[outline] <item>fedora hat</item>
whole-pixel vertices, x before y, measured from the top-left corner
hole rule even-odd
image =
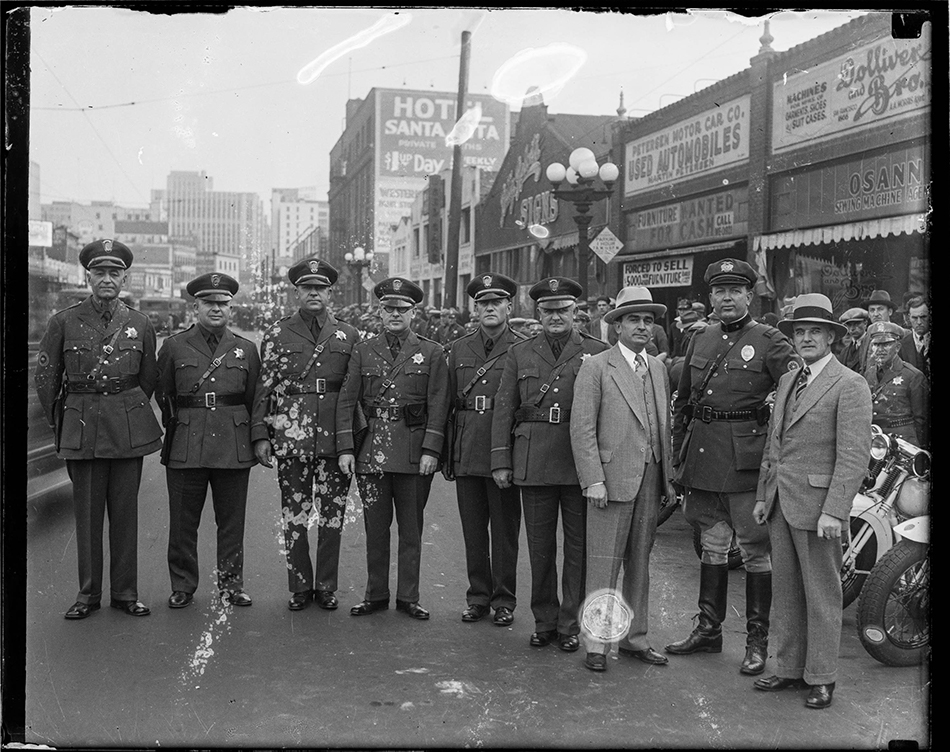
[[[792,338],[795,324],[805,322],[826,324],[841,336],[847,333],[847,327],[835,320],[830,299],[823,294],[807,293],[798,296],[792,306],[791,318],[779,321],[777,325],[781,332],[787,336]]]
[[[662,317],[666,313],[667,309],[665,305],[653,302],[652,295],[648,288],[639,286],[625,287],[617,294],[616,307],[604,314],[604,320],[609,324],[628,313],[649,312],[656,318]]]
[[[886,305],[892,311],[896,310],[896,306],[891,299],[890,294],[885,290],[873,290],[869,298],[863,301],[862,305],[866,310],[871,304]]]

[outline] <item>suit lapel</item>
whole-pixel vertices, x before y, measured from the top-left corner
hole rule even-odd
[[[571,331],[567,341],[564,345],[562,349],[561,355],[557,362],[559,363],[567,361],[576,354],[582,350],[582,343],[583,341],[581,335],[575,331]]]
[[[376,354],[386,362],[392,364],[394,361],[387,342],[385,332],[382,332],[376,336],[372,342],[372,348]]]
[[[793,412],[789,421],[789,427],[799,420],[841,377],[841,366],[833,357],[825,366],[811,384],[806,388]]]
[[[212,353],[198,325],[196,323],[185,336],[188,345],[202,354],[207,357],[214,357],[214,353]]]
[[[634,414],[643,426],[647,427],[646,410],[643,385],[635,382],[639,377],[635,374],[621,352],[618,346],[614,346],[608,353],[608,364],[611,369],[611,375]]]

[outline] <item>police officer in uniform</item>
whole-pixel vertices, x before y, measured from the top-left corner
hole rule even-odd
[[[155,332],[146,315],[129,308],[118,299],[134,257],[126,245],[107,238],[84,246],[79,257],[93,294],[88,299],[53,315],[41,343],[34,379],[39,398],[56,438],[58,456],[65,460],[73,489],[80,588],[76,603],[65,614],[66,619],[84,619],[101,606],[103,558],[102,542],[104,515],[109,515],[111,606],[133,616],[147,616],[151,611],[137,599],[137,502],[144,456],[161,449],[161,430],[149,402],[154,390],[157,376]]]
[[[465,544],[469,586],[466,596],[468,606],[462,613],[463,622],[477,622],[494,609],[493,623],[508,627],[514,619],[518,550],[521,521],[521,504],[518,486],[499,488],[492,478],[490,457],[492,420],[495,398],[510,346],[527,338],[508,327],[512,299],[517,293],[517,282],[505,275],[488,272],[472,280],[465,290],[474,301],[479,323],[476,330],[452,343],[448,356],[448,370],[454,403],[450,412],[448,438],[449,446],[444,474],[455,481],[460,516]]]
[[[899,353],[904,331],[899,325],[885,321],[878,321],[869,326],[866,335],[869,341],[868,361],[864,376],[871,390],[873,410],[873,422],[887,433],[897,435],[920,448],[928,444],[929,410],[929,391],[926,378],[920,370],[902,360]]]
[[[399,540],[396,609],[414,618],[429,619],[429,612],[419,604],[419,580],[424,511],[434,473],[439,467],[450,397],[446,362],[442,346],[411,331],[409,326],[413,307],[423,302],[423,291],[409,280],[393,276],[375,285],[374,292],[379,301],[384,331],[354,347],[337,406],[337,446],[340,469],[349,476],[355,472],[363,506],[366,536],[368,577],[364,600],[349,611],[355,617],[389,608],[390,530],[395,509]],[[361,405],[369,427],[360,447],[354,427],[355,407]]]
[[[572,326],[576,300],[584,292],[576,281],[562,277],[551,277],[535,284],[528,293],[538,306],[543,332],[531,339],[511,345],[496,397],[492,425],[491,474],[501,490],[520,485],[532,578],[531,606],[536,628],[530,639],[531,646],[542,647],[556,640],[563,651],[572,652],[578,650],[580,625],[577,617],[584,597],[585,568],[586,502],[575,470],[569,424],[575,378],[584,359],[610,348],[608,344]],[[559,510],[562,517],[563,549],[562,600],[558,599],[557,558],[557,522]]]
[[[262,365],[251,431],[255,454],[260,462],[270,468],[276,455],[289,588],[291,595],[288,606],[291,611],[304,610],[312,600],[325,610],[337,609],[338,568],[345,509],[350,480],[339,468],[336,457],[336,405],[354,345],[361,340],[356,328],[335,318],[328,308],[330,292],[339,272],[323,260],[312,258],[300,261],[288,271],[289,280],[295,287],[299,311],[275,323],[264,333],[261,346]],[[316,564],[312,565],[308,532],[313,523],[318,526]]]
[[[763,672],[767,658],[769,617],[771,602],[771,567],[768,531],[752,518],[760,465],[766,439],[769,410],[766,401],[782,374],[800,366],[789,339],[776,328],[754,321],[748,311],[756,276],[752,266],[741,260],[725,259],[709,265],[705,274],[714,313],[721,320],[694,334],[688,348],[674,404],[673,451],[676,481],[685,488],[684,511],[687,521],[702,531],[702,551],[698,624],[688,637],[665,647],[667,652],[678,655],[721,651],[728,582],[728,554],[734,531],[746,570],[747,649],[739,671],[752,676]]]
[[[253,466],[257,464],[251,445],[251,412],[260,364],[254,343],[230,331],[231,300],[238,291],[238,281],[226,274],[213,273],[194,278],[185,289],[193,298],[197,324],[167,339],[158,354],[158,383],[154,391],[166,430],[162,459],[168,491],[168,568],[173,590],[168,602],[169,608],[183,608],[192,602],[198,586],[198,528],[210,485],[217,530],[217,582],[222,601],[235,606],[251,606],[251,598],[244,590],[244,514],[247,503],[247,483]]]

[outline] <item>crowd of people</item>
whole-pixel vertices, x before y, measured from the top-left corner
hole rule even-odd
[[[217,583],[222,602],[244,608],[253,603],[243,584],[243,547],[248,480],[254,465],[276,466],[291,610],[337,609],[338,569],[347,495],[355,477],[366,531],[366,589],[350,615],[367,616],[390,607],[390,530],[395,517],[399,534],[394,608],[414,619],[429,619],[419,589],[424,512],[435,472],[455,483],[468,581],[461,621],[512,625],[518,604],[516,580],[521,524],[525,528],[530,572],[531,646],[585,651],[584,668],[601,673],[613,644],[621,655],[658,667],[675,657],[722,650],[727,613],[728,553],[735,537],[745,566],[745,652],[738,671],[759,676],[774,655],[776,674],[753,683],[761,692],[808,687],[807,708],[826,708],[834,697],[841,623],[841,536],[847,534],[850,504],[867,470],[872,422],[919,445],[929,440],[930,305],[924,296],[906,295],[900,312],[883,290],[836,318],[826,295],[802,294],[778,315],[751,316],[755,270],[745,261],[727,258],[709,265],[704,276],[710,304],[681,298],[669,328],[660,325],[668,311],[646,287],[630,286],[597,301],[593,317],[585,311],[578,282],[553,276],[530,287],[538,319],[511,318],[519,283],[501,274],[486,272],[466,286],[474,313],[422,307],[425,295],[413,281],[393,276],[375,285],[376,308],[353,304],[334,312],[329,302],[338,271],[321,259],[304,259],[288,271],[298,310],[267,327],[259,347],[228,328],[238,281],[222,273],[203,274],[189,283],[196,324],[167,338],[158,353],[150,320],[118,300],[134,258],[119,241],[98,240],[79,254],[92,293],[86,301],[53,315],[40,347],[34,383],[73,483],[80,589],[66,619],[85,619],[101,607],[104,515],[109,516],[111,605],[134,617],[151,613],[137,592],[137,500],[144,456],[161,450],[169,497],[168,562],[173,610],[191,605],[199,582],[196,537],[209,487],[217,526]],[[702,544],[695,627],[683,638],[657,651],[649,641],[649,563],[661,501],[679,495]],[[590,608],[596,595],[618,594],[633,615],[625,622],[621,610]],[[149,404],[153,396],[160,408],[164,434]],[[315,557],[308,538],[317,527]]]

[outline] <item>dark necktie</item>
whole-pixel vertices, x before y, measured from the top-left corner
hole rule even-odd
[[[876,374],[877,382],[880,383],[884,380],[884,368],[879,366],[876,370]]]
[[[393,358],[395,359],[398,355],[400,351],[401,347],[401,343],[399,338],[395,335],[387,334],[387,341]]]
[[[216,351],[219,341],[218,337],[212,333],[208,333],[207,340],[209,347],[213,353]]]
[[[312,335],[315,341],[319,339],[319,333],[321,329],[319,322],[315,316],[311,320],[311,329]]]
[[[486,355],[491,353],[494,345],[492,338],[486,338],[484,346]]]
[[[795,397],[796,403],[807,385],[810,374],[810,368],[806,366],[802,371],[797,386],[796,385]]]
[[[555,359],[559,359],[562,351],[562,346],[560,340],[554,339],[551,343],[552,352],[553,352]]]
[[[106,309],[102,312],[102,319],[103,323],[107,326],[111,323],[112,318],[112,314],[110,310]]]

